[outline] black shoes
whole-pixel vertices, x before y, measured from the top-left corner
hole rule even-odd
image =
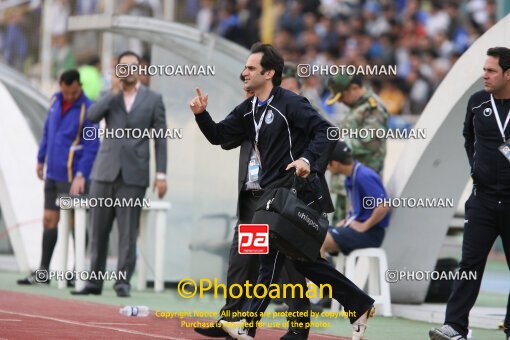
[[[71,294],[74,295],[91,295],[89,294],[97,295],[101,295],[102,291],[102,287],[101,287],[88,283],[85,287],[85,288],[79,291],[72,291]],[[116,291],[117,297],[130,297],[130,287],[127,285],[117,285],[119,286],[114,286],[114,290]]]
[[[196,327],[195,326],[194,331],[206,337],[213,338],[222,338],[229,337],[229,336],[221,327],[220,323],[218,322],[212,327]]]
[[[115,291],[116,291],[117,297],[130,297],[130,292],[129,286],[125,285],[119,285],[114,287]]]
[[[280,340],[306,340],[308,337],[309,333],[309,329],[289,329],[286,334],[281,337]]]
[[[49,275],[47,270],[42,269],[38,269],[25,278],[17,280],[17,284],[22,285],[32,285],[45,284],[49,285],[50,284],[50,280]],[[68,288],[70,288],[74,287],[75,283],[75,279],[74,274],[72,278],[68,280],[66,278],[66,283]]]
[[[92,294],[95,295],[99,295],[102,293],[102,289],[98,287],[90,285],[87,285],[85,288],[79,291],[71,291],[71,294],[74,295],[88,295]]]
[[[26,278],[17,280],[17,284],[22,285],[29,285],[44,284],[48,284],[49,286],[50,281],[47,273],[48,272],[39,270],[34,272],[33,272],[28,276]]]

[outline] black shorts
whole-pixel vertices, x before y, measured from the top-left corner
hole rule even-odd
[[[44,187],[44,209],[47,210],[59,211],[60,207],[55,203],[58,197],[66,196],[70,196],[69,192],[71,187],[71,183],[67,182],[63,182],[55,181],[51,179],[46,179]]]

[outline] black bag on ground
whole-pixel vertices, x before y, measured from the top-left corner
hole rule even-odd
[[[269,224],[270,246],[275,246],[289,258],[304,261],[315,261],[320,255],[320,249],[325,238],[329,224],[326,214],[321,211],[321,202],[320,183],[317,176],[311,175],[309,179],[303,179],[293,176],[293,182],[292,187],[281,186],[267,188],[259,200],[252,220],[253,224]],[[312,201],[307,204],[299,197],[312,198]]]

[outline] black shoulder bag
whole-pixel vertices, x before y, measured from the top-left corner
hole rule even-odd
[[[269,187],[258,201],[252,223],[257,224],[269,224],[270,246],[275,246],[289,258],[304,261],[315,261],[320,255],[320,250],[326,235],[329,224],[326,213],[322,212],[320,185],[319,179],[315,174],[311,174],[306,180],[293,175],[293,182],[290,188],[283,185],[278,187]],[[309,199],[313,200],[306,204]]]

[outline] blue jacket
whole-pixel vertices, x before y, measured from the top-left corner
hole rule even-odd
[[[93,102],[82,93],[81,97],[75,101],[71,107],[63,117],[61,116],[62,104],[62,93],[58,92],[52,98],[50,107],[45,124],[42,138],[37,157],[38,163],[46,163],[46,178],[62,182],[71,182],[78,171],[88,180],[95,157],[99,148],[99,139],[95,138],[88,140],[83,138],[83,129],[94,129],[96,133],[98,125],[92,123],[86,119],[86,112]]]
[[[346,192],[350,198],[352,210],[349,215],[350,218],[353,214],[355,216],[355,220],[362,222],[366,221],[372,214],[375,206],[369,207],[369,203],[375,202],[378,200],[388,199],[388,197],[381,180],[379,174],[372,169],[356,161],[352,176],[346,177],[345,184]],[[385,228],[389,226],[390,212],[373,227],[378,227]]]

